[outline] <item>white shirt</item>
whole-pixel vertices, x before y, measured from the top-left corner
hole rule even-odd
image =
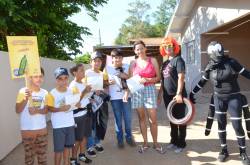
[[[67,112],[52,112],[51,114],[51,118],[52,126],[54,129],[57,128],[63,128],[67,127],[74,126],[75,122],[74,123],[73,111],[69,111]],[[53,88],[49,94],[48,101],[48,105],[53,107],[55,108],[59,108],[64,105],[65,105],[65,96],[71,95],[73,94],[71,90],[69,89],[68,88],[66,92],[59,92],[55,87],[54,90]]]
[[[111,96],[111,100],[115,100],[122,99],[124,95],[124,90],[117,84],[111,84],[113,85],[109,85],[109,95]],[[115,67],[113,66],[106,66],[106,71],[108,75],[109,80],[110,79],[114,79],[114,76],[120,73],[120,71],[115,69]],[[129,69],[129,65],[125,64],[122,65],[124,72],[124,73],[128,74]]]
[[[44,114],[36,114],[32,115],[30,114],[28,108],[29,104],[29,100],[28,102],[24,108],[24,109],[20,114],[20,129],[23,130],[37,130],[46,128],[46,115]],[[47,104],[45,100],[46,100],[45,97],[46,97],[48,93],[46,90],[42,89],[41,88],[39,92],[32,92],[32,105],[30,106],[36,107],[40,109],[43,109],[45,104]],[[17,98],[17,103],[19,103],[23,101],[25,96],[25,89],[27,88],[21,88],[19,92]]]
[[[83,83],[76,82],[74,79],[70,84],[69,87],[72,92],[73,90],[73,94],[81,94],[82,92],[86,87],[87,86]],[[87,105],[83,105],[83,104],[87,104],[89,103],[89,99],[87,98],[83,98],[81,101],[81,107],[83,108]],[[83,111],[81,111],[75,114],[74,113],[74,117],[79,117],[84,115],[88,112],[85,110]]]

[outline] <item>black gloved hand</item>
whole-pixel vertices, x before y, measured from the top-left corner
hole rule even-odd
[[[210,134],[210,130],[207,130],[206,128],[205,132],[205,136],[208,136]]]
[[[196,99],[194,98],[194,94],[191,92],[189,95],[190,102],[191,101],[194,105],[196,103]]]

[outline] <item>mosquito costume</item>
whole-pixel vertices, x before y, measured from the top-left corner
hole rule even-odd
[[[246,154],[245,135],[244,131],[242,127],[242,104],[240,90],[237,79],[239,74],[250,80],[250,72],[243,67],[234,59],[224,55],[224,51],[223,47],[220,43],[213,41],[208,46],[207,51],[210,58],[211,59],[208,64],[201,79],[195,87],[190,94],[190,100],[194,102],[194,95],[206,84],[207,80],[211,79],[213,85],[214,93],[214,103],[215,113],[217,117],[218,123],[218,132],[221,144],[222,151],[219,154],[218,160],[222,162],[226,160],[229,155],[227,150],[226,137],[226,130],[227,120],[226,115],[228,110],[231,117],[232,124],[236,134],[238,142],[241,157],[243,164],[250,164],[250,162]]]
[[[244,118],[246,127],[246,131],[247,131],[248,138],[250,138],[250,113],[247,99],[245,95],[241,94],[242,108]],[[210,134],[212,125],[213,125],[214,118],[215,114],[215,110],[214,101],[213,94],[210,101],[210,102],[208,114],[207,119],[205,133],[206,137],[207,136]]]

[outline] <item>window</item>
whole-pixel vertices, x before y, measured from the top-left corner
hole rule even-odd
[[[195,58],[194,45],[194,41],[195,40],[191,41],[185,44],[186,46],[186,62],[189,64],[194,64],[195,62]]]

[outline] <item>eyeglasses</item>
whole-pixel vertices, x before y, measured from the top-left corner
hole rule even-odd
[[[166,49],[173,48],[173,45],[171,44],[167,44],[169,45],[165,45],[165,47]]]

